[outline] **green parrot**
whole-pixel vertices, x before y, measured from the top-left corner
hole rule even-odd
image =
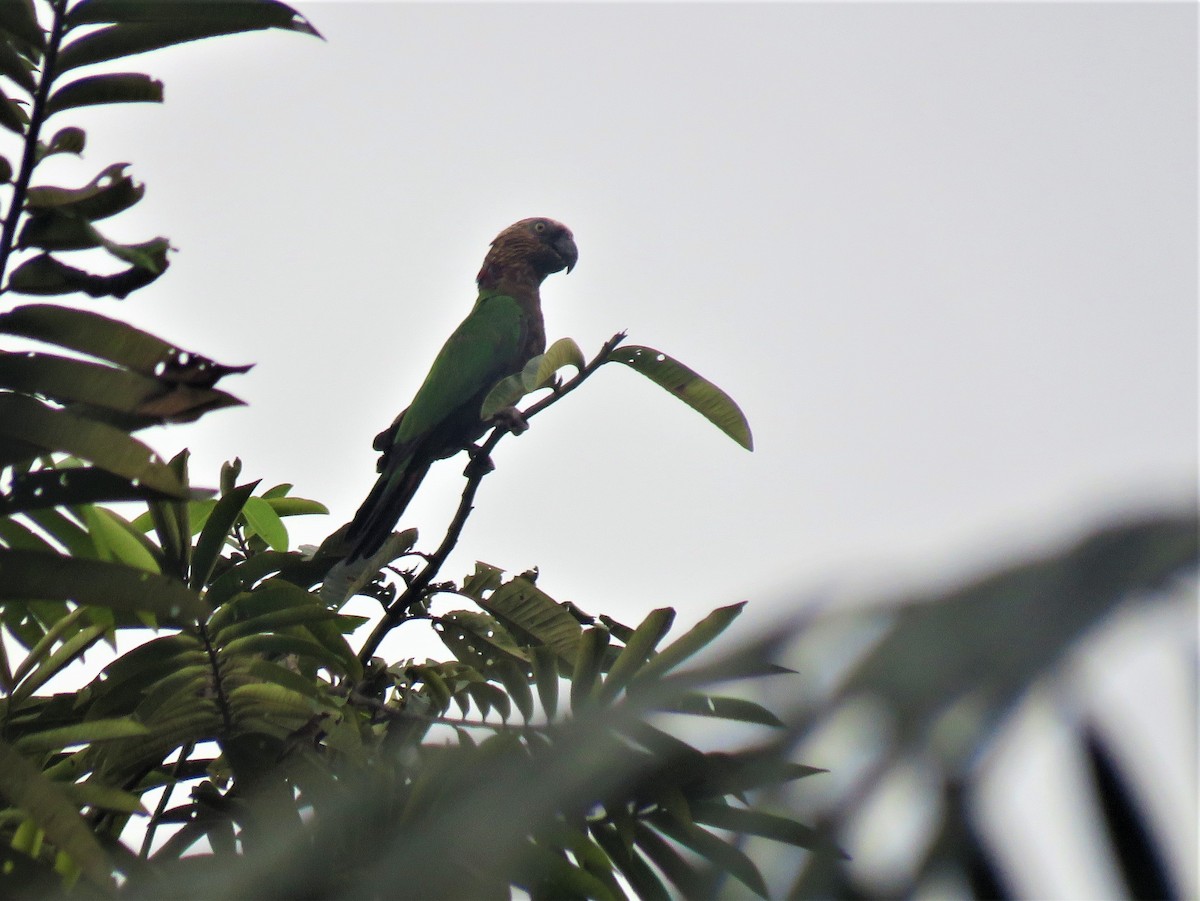
[[[381,451],[378,480],[349,525],[344,537],[350,548],[347,563],[372,555],[391,533],[432,463],[471,446],[494,422],[483,421],[480,416],[482,401],[497,381],[520,370],[533,357],[545,352],[545,334],[539,291],[542,281],[550,274],[574,268],[578,254],[571,230],[549,218],[528,218],[509,226],[493,240],[477,278],[479,293],[472,310],[445,343],[408,408],[375,441],[374,448]],[[519,420],[507,423],[516,430],[525,424]]]

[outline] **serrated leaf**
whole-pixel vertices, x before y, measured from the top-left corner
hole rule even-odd
[[[574,665],[576,651],[582,631],[580,624],[560,605],[525,578],[517,577],[496,589],[486,598],[477,599],[477,603],[494,616],[518,639],[533,644],[544,644],[550,646],[569,664]]]
[[[92,883],[109,892],[112,888],[112,864],[87,823],[81,817],[70,800],[29,761],[7,743],[0,739],[0,792],[14,805],[25,811],[53,843],[70,857]]]
[[[310,605],[290,607],[269,612],[230,624],[214,632],[212,640],[225,646],[237,639],[248,636],[282,631],[290,626],[306,624],[317,621],[330,619],[335,615],[322,605],[314,602]]]
[[[288,550],[289,539],[286,527],[269,502],[259,497],[249,497],[241,512],[249,527],[248,534],[257,534],[275,551],[284,552]]]
[[[255,683],[236,687],[229,694],[230,705],[236,720],[243,719],[249,716],[276,715],[292,718],[307,719],[320,710],[319,704],[312,698],[275,683]]]
[[[620,362],[641,373],[697,411],[747,450],[753,450],[753,440],[748,423],[738,405],[720,389],[681,363],[654,349],[635,345],[615,348],[609,354],[605,362]]]
[[[227,643],[220,652],[225,658],[237,655],[266,654],[279,655],[294,654],[311,660],[318,665],[326,667],[339,674],[345,674],[346,669],[346,661],[315,641],[295,635],[277,634],[258,634],[235,639]]]
[[[486,676],[492,674],[500,661],[507,661],[521,668],[529,667],[528,654],[518,646],[506,629],[490,615],[474,611],[450,611],[435,621],[435,630],[442,641],[457,659],[472,666]]]
[[[80,604],[90,604],[117,610],[146,610],[167,622],[182,623],[193,621],[205,615],[207,608],[203,600],[178,581],[122,565],[38,552],[0,549],[0,599],[27,599],[70,600]]]
[[[47,117],[68,109],[96,105],[136,102],[163,102],[163,83],[140,73],[110,73],[80,78],[61,87],[51,94],[46,105]]]

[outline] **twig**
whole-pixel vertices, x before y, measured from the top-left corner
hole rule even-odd
[[[371,658],[387,634],[402,621],[407,610],[424,598],[426,590],[455,546],[473,508],[473,501],[483,478],[490,469],[475,462],[488,458],[501,439],[509,433],[506,429],[494,428],[484,443],[474,453],[472,463],[467,466],[467,481],[455,514],[439,547],[427,560],[420,572],[409,581],[405,591],[385,610],[384,615],[365,642],[358,657],[364,664]],[[571,379],[559,386],[551,395],[532,405],[521,413],[525,420],[545,410],[576,388],[607,361],[609,353],[626,337],[623,330],[605,342],[598,354]]]

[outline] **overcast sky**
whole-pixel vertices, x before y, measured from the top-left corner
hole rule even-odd
[[[1074,532],[1107,513],[1195,502],[1197,446],[1196,10],[1193,4],[847,5],[419,5],[298,2],[328,41],[281,33],[242,36],[154,53],[138,67],[166,81],[166,106],[79,112],[89,134],[86,174],[123,159],[148,186],[145,202],[110,225],[118,239],[168,235],[178,250],[167,276],[125,302],[94,305],[225,363],[256,362],[253,373],[224,383],[250,405],[150,436],[158,450],[193,449],[193,481],[214,486],[220,461],[240,454],[248,477],[290,482],[334,511],[292,528],[299,541],[316,542],[351,515],[375,478],[371,439],[409,401],[442,341],[472,305],[475,275],[491,237],[514,220],[540,214],[563,220],[576,232],[580,265],[543,286],[548,337],[573,336],[590,356],[615,330],[678,357],[736,397],[755,431],[751,455],[639,375],[612,365],[500,448],[446,577],[459,578],[479,558],[516,573],[538,564],[548,593],[635,622],[652,606],[674,605],[687,623],[719,605],[750,598],[749,619],[772,621],[829,585],[911,586],[950,578]],[[441,463],[403,519],[434,545],[461,490],[461,460]]]

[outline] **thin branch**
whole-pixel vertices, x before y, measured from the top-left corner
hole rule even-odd
[[[474,499],[483,478],[490,470],[483,462],[489,458],[491,453],[502,438],[510,432],[498,427],[492,430],[487,439],[474,453],[472,461],[466,469],[467,479],[457,510],[438,549],[428,557],[424,567],[408,583],[405,591],[393,601],[362,647],[359,657],[364,664],[372,657],[387,634],[403,620],[408,609],[424,599],[428,587],[457,543],[467,519],[472,511]],[[606,362],[610,353],[626,337],[625,332],[619,332],[605,342],[598,354],[572,378],[554,390],[551,395],[532,405],[521,414],[526,420],[550,407],[576,388]]]
[[[174,789],[178,783],[178,774],[183,764],[195,748],[195,742],[189,742],[182,747],[171,773],[171,781],[164,786],[164,790],[155,811],[148,824],[139,856],[143,859],[148,859],[154,837],[162,816],[166,809]]]
[[[41,69],[41,75],[31,109],[28,130],[25,136],[22,159],[13,188],[9,209],[3,219],[3,228],[0,232],[0,283],[4,279],[9,258],[14,248],[15,233],[36,163],[36,157],[40,130],[46,118],[45,111],[52,84],[57,74],[55,70],[58,51],[64,34],[66,0],[53,0],[51,6],[53,13],[52,25],[47,38]],[[7,290],[0,286],[0,292]]]

